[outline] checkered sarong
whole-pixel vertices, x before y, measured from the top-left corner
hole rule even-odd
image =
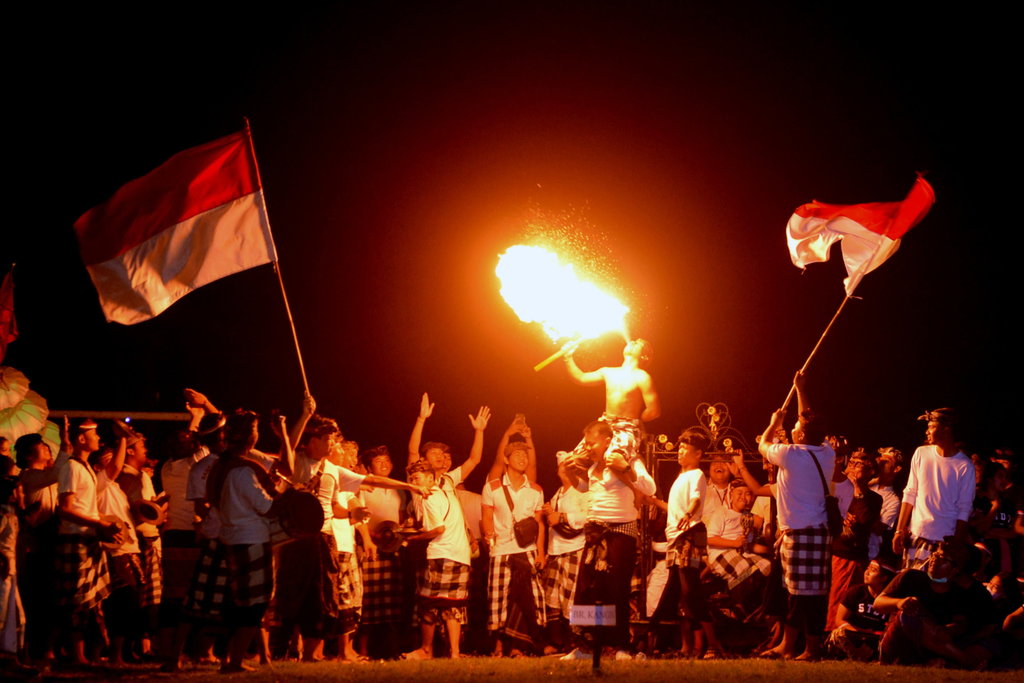
[[[528,581],[533,600],[533,613],[538,624],[542,626],[546,623],[544,607],[544,594],[539,575],[534,570],[536,549],[508,555],[491,556],[489,565],[488,582],[489,613],[488,630],[502,630],[507,635],[526,641],[532,641],[528,632],[529,616],[521,613],[520,609],[513,609],[515,603],[511,598],[511,594],[522,587],[513,585],[513,581]]]
[[[89,611],[97,607],[110,593],[110,577],[106,557],[96,535],[62,534],[58,537],[57,551],[58,605],[72,609],[75,614]]]
[[[402,572],[397,553],[385,553],[379,552],[376,560],[362,559],[360,568],[363,587],[362,614],[362,624],[396,623],[401,620],[402,594]]]
[[[355,554],[346,552],[337,552],[336,559],[339,572],[337,586],[337,596],[339,609],[358,609],[362,607],[363,591],[362,582]]]
[[[936,551],[941,542],[919,537],[913,537],[904,549],[903,558],[903,569],[923,569],[930,555]]]
[[[144,608],[155,605],[159,605],[162,597],[163,576],[162,546],[160,537],[147,538],[140,535],[139,539],[145,579],[141,587],[140,596],[140,607]]]
[[[717,556],[709,565],[713,573],[727,581],[729,591],[733,589],[759,570],[765,577],[769,575],[771,567],[771,561],[764,557],[751,553],[744,553],[735,549],[728,549]]]
[[[227,593],[227,585],[228,579],[226,558],[226,547],[216,539],[203,539],[191,581],[183,606],[186,613],[192,616],[207,619],[222,619]]]
[[[249,607],[269,603],[273,590],[273,572],[272,551],[270,543],[228,545],[226,553],[229,599],[233,605],[239,607]]]
[[[420,618],[427,620],[437,617],[444,618],[458,618],[461,624],[466,624],[466,611],[465,606],[469,596],[470,566],[447,558],[427,559],[426,572],[418,592],[419,602]]]
[[[542,583],[545,602],[548,614],[561,616],[568,621],[576,585],[583,548],[579,550],[549,557],[543,573]]]
[[[832,537],[824,526],[807,528],[786,530],[780,541],[780,557],[783,569],[783,578],[787,591],[792,595],[828,595],[831,570],[831,545]]]

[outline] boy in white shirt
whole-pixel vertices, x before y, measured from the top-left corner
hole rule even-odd
[[[460,657],[460,641],[462,624],[466,623],[466,603],[468,599],[470,571],[470,547],[461,507],[455,495],[437,485],[434,469],[425,458],[408,465],[407,472],[411,485],[429,488],[430,495],[422,500],[423,529],[420,533],[409,536],[407,540],[428,540],[426,574],[418,594],[421,623],[421,647],[403,655],[404,659],[432,659],[436,626],[443,620],[447,631],[452,659]]]

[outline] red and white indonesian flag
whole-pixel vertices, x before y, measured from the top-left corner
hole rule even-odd
[[[74,224],[84,262],[97,289],[106,320],[129,325],[153,318],[192,290],[234,273],[277,260],[247,130],[178,153],[151,172],[124,185],[108,201],[84,213]]]
[[[851,295],[864,275],[881,265],[898,249],[902,236],[925,217],[935,201],[934,190],[924,178],[919,177],[904,200],[896,202],[882,202],[848,205],[834,205],[813,201],[796,209],[787,226],[787,240],[792,261],[797,267],[804,268],[807,264],[827,261],[831,247],[838,240],[842,240],[841,248],[848,275],[844,282],[847,295]]]

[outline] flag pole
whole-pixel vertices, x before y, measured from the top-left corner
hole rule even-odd
[[[274,242],[269,220],[263,189],[263,185],[257,160],[248,117],[244,117],[244,128],[260,191],[259,199],[261,208],[266,224],[267,232],[270,237],[274,255],[272,262],[273,269],[279,284],[286,313],[291,331],[304,390],[306,396],[311,395],[300,346],[294,321],[278,261],[276,246]]]
[[[842,302],[816,343],[800,370],[801,375],[806,372],[812,360],[820,348],[825,338],[828,334],[848,302],[854,297],[849,294],[844,297]],[[782,406],[781,410],[785,410],[792,399],[795,391],[795,385],[791,385],[789,392]]]

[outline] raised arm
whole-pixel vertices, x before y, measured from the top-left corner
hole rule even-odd
[[[119,437],[117,446],[114,450],[113,456],[106,468],[106,472],[108,477],[111,481],[116,480],[123,468],[126,456],[127,440],[124,435]]]
[[[408,464],[411,464],[419,460],[420,456],[419,450],[422,438],[423,429],[426,419],[430,417],[434,408],[434,403],[430,403],[428,394],[426,392],[422,395],[419,413],[410,436],[408,447]]]
[[[786,413],[785,409],[781,409],[773,412],[770,423],[761,436],[758,446],[759,453],[767,459],[769,453],[769,449],[772,445],[772,440],[777,430],[782,426]]]
[[[293,448],[299,442],[309,420],[316,411],[316,402],[312,395],[308,393],[304,395],[302,409],[299,417],[288,434],[288,439]],[[282,426],[282,434],[285,433]]]
[[[480,462],[482,458],[483,446],[483,436],[491,415],[489,407],[483,405],[479,410],[476,416],[469,415],[469,419],[474,430],[474,440],[468,458],[461,466],[462,481],[466,480],[470,474]]]
[[[604,380],[603,368],[590,372],[584,372],[579,368],[574,359],[574,352],[579,344],[571,342],[568,346],[569,350],[565,353],[564,358],[567,370],[571,378],[580,385],[593,385],[602,383]]]
[[[282,443],[282,451],[281,455],[286,465],[288,473],[295,473],[295,452],[293,446],[295,442],[295,438],[289,434],[286,428],[286,417],[282,414],[278,414],[277,419],[278,429]],[[298,434],[301,435],[301,430]]]
[[[798,371],[795,375],[793,381],[796,392],[798,405],[798,415],[802,415],[807,411],[812,409],[807,397],[806,386],[806,376],[802,371]]]
[[[649,373],[643,372],[642,378],[639,385],[645,404],[645,408],[641,415],[641,420],[646,422],[660,417],[661,413],[660,399],[655,387],[652,379]]]
[[[773,495],[770,486],[759,483],[748,470],[743,460],[743,456],[742,452],[738,452],[733,455],[734,472],[740,477],[755,496],[766,496],[770,497]]]

